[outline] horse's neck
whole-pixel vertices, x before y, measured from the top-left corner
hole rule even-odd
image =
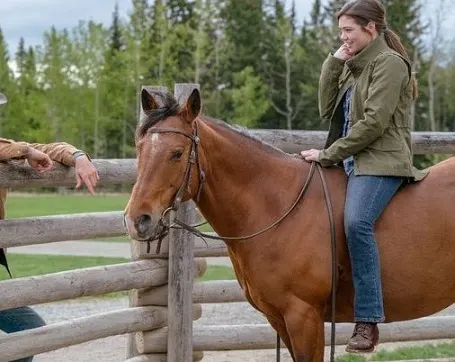
[[[202,213],[218,234],[225,236],[237,236],[253,233],[269,225],[284,213],[296,198],[306,176],[309,166],[302,160],[281,154],[280,152],[225,127],[209,122],[200,125],[201,153],[201,162],[206,174],[206,179],[198,205]]]

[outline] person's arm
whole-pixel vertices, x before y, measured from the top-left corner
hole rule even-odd
[[[322,66],[319,82],[318,95],[318,102],[320,117],[325,122],[329,122],[333,112],[338,94],[339,90],[339,78],[342,73],[344,67],[345,61],[330,54],[325,60]]]
[[[385,54],[378,57],[372,73],[372,79],[368,91],[368,96],[364,104],[364,117],[353,124],[348,135],[335,141],[331,146],[326,149],[321,151],[319,155],[319,161],[322,166],[329,166],[337,163],[355,154],[365,148],[382,135],[384,131],[388,126],[394,112],[397,106],[402,90],[403,84],[409,80],[408,68],[402,59],[392,54]]]
[[[28,146],[38,150],[48,155],[52,160],[63,164],[67,166],[75,167],[75,160],[73,155],[87,155],[72,145],[65,142],[58,142],[46,144],[35,143],[17,142],[18,144]]]
[[[44,172],[50,170],[53,166],[52,161],[49,156],[42,152],[31,147],[27,143],[21,142],[16,142],[12,140],[8,139],[0,138],[0,161],[4,161],[16,159],[26,159],[31,167],[33,167],[36,171],[40,172]]]
[[[0,138],[0,161],[4,161],[12,159],[21,159],[26,158],[30,147],[26,144],[20,142],[16,142],[10,139]]]
[[[76,181],[76,188],[80,188],[84,184],[91,193],[94,194],[96,185],[99,180],[99,175],[91,160],[89,155],[70,144],[63,142],[58,142],[46,144],[21,142],[15,142],[20,146],[25,147],[29,150],[28,155],[28,160],[30,164],[30,150],[43,154],[52,160],[71,167],[75,167]],[[31,166],[39,170],[38,166],[31,163]],[[46,167],[45,170],[50,169]]]

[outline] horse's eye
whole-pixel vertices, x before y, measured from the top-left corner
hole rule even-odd
[[[176,150],[178,151],[173,151],[172,154],[171,158],[172,160],[176,160],[180,159],[183,154],[183,151],[181,150]]]

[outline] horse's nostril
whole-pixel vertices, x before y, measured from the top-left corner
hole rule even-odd
[[[141,215],[137,220],[136,225],[135,225],[138,232],[138,233],[143,234],[148,230],[151,224],[151,218],[149,215],[145,214],[143,215]]]

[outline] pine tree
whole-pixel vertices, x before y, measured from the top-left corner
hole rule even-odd
[[[324,21],[325,27],[321,41],[323,46],[325,50],[334,52],[340,47],[341,43],[339,36],[339,32],[338,21],[336,17],[336,13],[349,1],[347,0],[332,0],[327,3],[327,5],[323,5],[324,10],[322,16]]]
[[[9,57],[8,48],[4,38],[2,29],[0,27],[0,91],[5,94],[6,94],[9,99],[9,103],[8,106],[0,108],[0,137],[13,137],[15,134],[8,129],[11,128],[13,122],[11,122],[8,110],[9,110],[14,90],[13,75],[9,65],[10,58]]]
[[[264,29],[264,5],[262,0],[226,0],[224,8],[222,10],[221,16],[224,20],[224,30],[227,42],[226,67],[225,73],[227,82],[230,83],[229,74],[238,73],[248,66],[252,67],[255,72],[259,73],[261,69],[261,63],[263,51]]]
[[[304,100],[300,88],[303,81],[301,77],[302,71],[301,67],[303,51],[299,46],[297,33],[296,35],[295,13],[292,6],[288,13],[285,8],[285,2],[281,0],[274,0],[269,3],[269,9],[266,23],[267,27],[266,31],[267,35],[264,42],[266,51],[263,58],[263,62],[265,69],[263,76],[267,83],[270,91],[269,100],[272,107],[262,121],[267,126],[281,127],[283,126],[288,129],[294,129],[294,123],[301,112]],[[269,120],[276,123],[271,125]]]
[[[68,124],[70,111],[73,107],[72,94],[70,88],[72,67],[70,62],[72,55],[68,31],[64,30],[59,33],[54,26],[50,28],[52,29],[44,34],[44,46],[40,55],[41,61],[41,70],[42,74],[40,78],[42,82],[41,86],[45,91],[46,95],[45,104],[49,124],[49,136],[46,141],[51,142],[64,140],[71,141],[64,137],[66,133],[65,124]]]
[[[168,11],[168,17],[172,24],[186,24],[191,23],[194,19],[193,14],[194,16],[194,2],[186,0],[166,0],[166,8]],[[194,22],[190,25],[194,26]]]
[[[133,139],[134,125],[136,121],[135,116],[135,99],[131,101],[134,96],[134,78],[130,77],[131,71],[128,65],[130,64],[125,39],[125,26],[120,19],[118,7],[116,4],[112,17],[112,23],[109,32],[109,37],[108,46],[105,53],[105,61],[100,83],[101,90],[100,99],[102,106],[100,115],[94,129],[94,137],[95,141],[94,154],[99,154],[109,158],[124,157],[130,153],[126,143],[128,138],[130,141],[130,146]],[[130,137],[126,135],[127,131]]]

